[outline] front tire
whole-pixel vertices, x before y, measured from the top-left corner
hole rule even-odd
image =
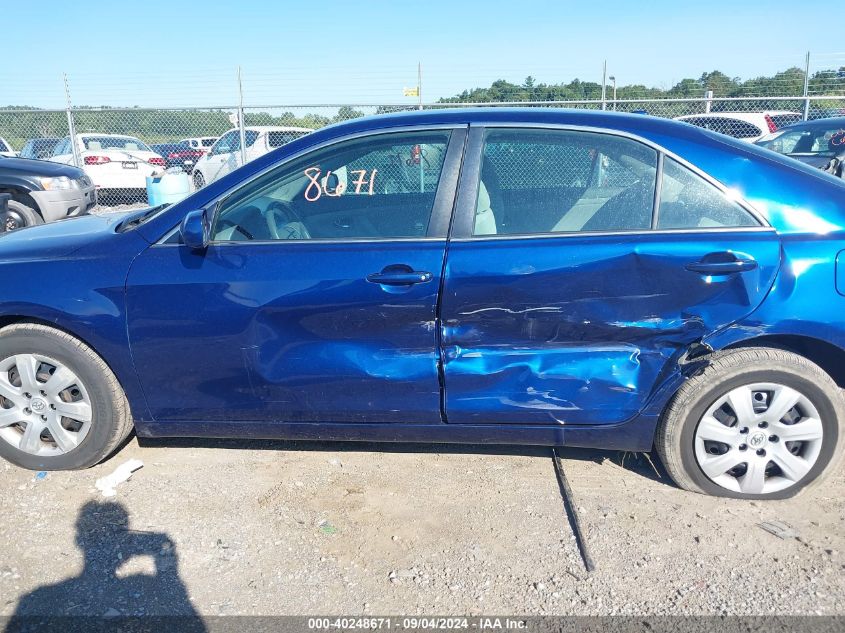
[[[199,190],[203,188],[206,184],[205,179],[201,171],[195,168],[194,167],[193,175],[193,179],[195,190]]]
[[[45,223],[39,213],[32,207],[16,199],[8,200],[7,212],[0,218],[0,233]]]
[[[806,358],[780,349],[749,347],[712,354],[706,367],[683,384],[664,412],[657,430],[655,448],[672,479],[683,489],[719,496],[748,499],[782,499],[794,496],[835,469],[842,454],[842,438],[845,433],[845,407],[840,389],[828,374]]]
[[[87,468],[96,464],[112,453],[131,431],[132,421],[125,395],[114,374],[102,359],[88,345],[64,332],[41,324],[19,323],[0,329],[0,456],[21,467],[36,470],[67,470]]]

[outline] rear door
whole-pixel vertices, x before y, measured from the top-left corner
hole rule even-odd
[[[519,128],[472,129],[463,171],[442,299],[446,420],[451,423],[614,424],[637,415],[683,350],[704,336],[749,314],[762,300],[772,283],[781,258],[778,237],[749,210],[728,199],[717,185],[693,169],[636,140],[593,131]]]

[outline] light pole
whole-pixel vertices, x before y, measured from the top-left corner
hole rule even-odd
[[[608,79],[612,80],[613,86],[613,110],[616,111],[617,109],[617,85],[615,76],[609,76]]]

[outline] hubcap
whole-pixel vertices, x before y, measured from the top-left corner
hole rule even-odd
[[[0,226],[2,227],[2,231],[13,231],[26,225],[21,215],[10,209],[0,217]]]
[[[29,454],[44,456],[64,454],[76,448],[85,438],[90,429],[92,418],[92,408],[87,390],[75,373],[58,361],[38,354],[20,354],[0,360],[0,439]]]
[[[700,469],[711,481],[731,491],[750,494],[766,494],[780,491],[794,485],[806,475],[817,461],[823,443],[823,428],[818,411],[806,396],[793,388],[775,383],[753,383],[735,388],[719,398],[706,412],[697,426],[694,440],[695,456]]]

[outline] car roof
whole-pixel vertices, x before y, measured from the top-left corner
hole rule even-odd
[[[766,116],[794,115],[801,116],[801,113],[792,111],[782,110],[768,110],[760,112],[716,112],[687,115],[676,117],[676,120],[685,121],[692,119],[708,119],[729,118],[752,122],[757,122]]]
[[[77,134],[77,138],[99,137],[112,138],[124,138],[136,140],[141,140],[136,137],[128,135],[103,133],[89,132],[87,133],[81,133]]]
[[[781,131],[788,129],[796,129],[806,127],[834,127],[841,126],[845,127],[845,117],[828,117],[823,118],[797,122],[779,129]]]
[[[244,129],[260,132],[258,133],[269,132],[273,132],[277,131],[281,132],[290,131],[296,131],[311,132],[314,130],[310,128],[291,126],[255,126],[247,125]],[[240,128],[233,128],[234,131]]]

